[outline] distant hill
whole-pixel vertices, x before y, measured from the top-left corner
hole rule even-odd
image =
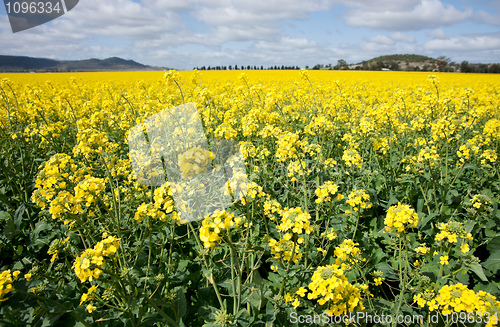
[[[437,69],[437,59],[426,56],[414,54],[394,54],[390,55],[384,55],[353,65],[349,65],[349,69],[379,70],[383,69],[396,70],[403,70],[412,71],[417,70],[432,71]]]
[[[101,60],[93,58],[91,59],[71,61],[65,60],[57,60],[41,58],[36,58],[21,56],[14,56],[0,55],[0,72],[26,72],[30,71],[43,72],[51,71],[52,72],[69,72],[67,71],[78,72],[107,71],[148,71],[167,70],[170,68],[148,66],[136,62],[132,60],[127,60],[117,57],[113,57]]]
[[[396,61],[407,62],[405,61],[414,62],[418,62],[435,61],[435,59],[427,56],[412,54],[394,54],[392,55],[386,55],[377,57],[370,60],[369,61],[369,62],[376,61],[383,61],[381,62],[390,61]]]

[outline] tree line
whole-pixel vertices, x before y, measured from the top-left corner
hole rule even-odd
[[[266,68],[263,67],[265,66],[248,65],[246,66],[242,65],[240,66],[236,65],[234,66],[231,65],[227,66],[208,66],[194,67],[194,69],[199,70],[300,70],[300,66],[286,66],[284,65],[280,66],[274,65],[276,66],[270,66]]]
[[[350,65],[343,59],[339,59],[336,65],[328,64],[317,64],[311,68],[309,66],[305,66],[306,69],[318,70],[351,70],[380,71],[384,70],[399,71],[447,72],[478,73],[500,73],[500,63],[491,64],[475,63],[470,63],[466,60],[459,63],[451,61],[448,57],[442,56],[435,59],[427,57],[418,61],[412,61],[424,56],[419,56],[409,57],[398,60],[393,60],[389,58],[397,56],[383,56],[369,61],[364,61],[355,65]],[[193,69],[205,71],[216,70],[299,70],[300,66],[293,66],[277,65],[265,67],[263,65],[259,66],[253,65],[239,65],[220,66],[208,66],[194,67]]]
[[[436,72],[451,72],[474,73],[500,73],[500,64],[496,63],[492,64],[474,63],[470,63],[467,61],[463,61],[459,63],[454,62],[445,56],[441,56],[436,59],[427,60],[419,62],[411,62],[408,60],[376,60],[364,61],[359,64],[353,65],[348,65],[346,61],[342,59],[338,60],[336,65],[329,64],[327,65],[317,64],[311,69],[316,70],[364,70],[379,71],[383,70],[400,71],[413,71]]]

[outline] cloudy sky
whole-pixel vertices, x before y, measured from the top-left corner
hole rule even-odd
[[[412,53],[435,57],[445,55],[457,62],[463,61],[491,63],[500,61],[500,0],[307,0],[81,0],[75,8],[63,16],[49,23],[13,34],[3,5],[0,10],[0,54],[66,59],[106,58],[116,56],[146,64],[184,69],[205,65],[265,65],[295,65],[336,64],[340,58],[354,64],[383,54]]]

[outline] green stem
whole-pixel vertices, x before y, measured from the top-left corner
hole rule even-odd
[[[230,247],[230,251],[231,253],[230,257],[231,265],[231,273],[233,288],[233,298],[234,302],[233,307],[233,314],[236,315],[239,309],[240,304],[241,300],[241,270],[239,266],[238,256],[237,255],[236,250],[233,244],[228,236],[224,234],[224,239]],[[235,270],[239,272],[236,277]]]
[[[145,296],[145,298],[150,305],[169,323],[173,326],[175,327],[179,327],[179,325],[157,306],[148,296]]]
[[[395,316],[399,316],[400,311],[403,301],[406,285],[403,275],[403,271],[402,256],[403,256],[401,242],[401,237],[399,237],[399,251],[398,262],[399,274],[400,286],[401,286],[398,303]],[[396,322],[394,322],[393,326],[396,327]],[[405,270],[406,270],[407,264],[406,262],[405,266]],[[406,260],[407,258],[407,252],[406,254]]]
[[[93,327],[88,323],[81,317],[69,308],[55,301],[48,298],[39,296],[35,294],[26,292],[16,289],[15,291],[18,293],[32,297],[44,302],[48,302],[54,305],[59,307],[67,312],[77,320],[85,326],[89,327]]]
[[[214,280],[213,273],[213,272],[210,268],[208,261],[205,255],[203,253],[202,255],[203,259],[207,270],[210,271],[210,276],[208,277],[208,281],[212,284],[220,305],[224,312],[228,312],[225,306],[220,293],[217,285]],[[199,236],[195,231],[193,226],[192,226],[191,222],[188,222],[188,225],[190,228],[195,237],[197,244],[199,248],[199,252],[202,253],[203,248],[200,241]]]
[[[294,253],[295,255],[295,250],[297,242],[295,240],[293,246],[291,255],[287,265],[286,272],[287,276],[291,266],[291,262],[293,261]],[[283,278],[283,280],[280,288],[279,295],[279,296],[283,296],[282,295],[284,289],[286,278]]]

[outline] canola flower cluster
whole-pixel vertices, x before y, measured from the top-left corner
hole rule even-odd
[[[390,232],[395,230],[399,233],[403,233],[407,229],[416,227],[418,223],[418,216],[416,212],[408,205],[403,205],[400,203],[396,204],[398,205],[392,206],[388,209],[386,218],[385,218],[384,222],[386,226],[385,229]]]
[[[435,237],[435,240],[439,242],[444,241],[448,243],[457,243],[459,238],[464,242],[467,240],[473,240],[471,232],[466,232],[464,228],[463,223],[454,221],[451,221],[447,223],[441,223],[438,227],[440,231]],[[465,244],[467,243],[462,243]],[[466,252],[468,251],[463,251]]]
[[[345,268],[348,267],[350,263],[355,263],[360,261],[359,256],[361,254],[361,250],[358,248],[359,244],[354,242],[352,239],[345,239],[340,245],[335,248],[334,253],[336,260],[336,264],[341,266]]]
[[[175,209],[175,204],[173,199],[173,195],[172,191],[168,185],[164,183],[164,185],[154,190],[153,203],[141,203],[134,214],[134,218],[138,223],[142,223],[146,217],[163,222],[170,218],[178,223],[180,222],[179,216]]]
[[[61,220],[66,224],[72,224],[76,221],[70,218],[85,212],[92,218],[95,214],[93,207],[100,198],[104,204],[107,202],[107,197],[104,193],[105,189],[105,179],[91,176],[89,170],[85,168],[78,168],[74,159],[65,154],[57,154],[53,156],[44,164],[36,180],[35,191],[32,196],[33,202],[43,209],[47,208],[53,219]]]
[[[312,232],[313,228],[310,223],[311,216],[307,212],[303,212],[300,207],[293,208],[277,209],[281,207],[275,202],[269,202],[272,206],[267,210],[272,211],[279,212],[281,216],[281,222],[276,226],[277,230],[285,234],[278,240],[271,238],[268,244],[270,247],[273,258],[283,264],[290,262],[298,263],[302,256],[300,245],[305,242],[304,238],[301,234],[309,234]],[[276,270],[276,266],[272,266],[272,270]]]
[[[206,172],[208,167],[211,163],[215,156],[209,151],[201,148],[192,148],[179,155],[178,160],[180,170],[182,174],[182,178],[191,178],[203,172]]]
[[[315,190],[315,194],[318,198],[314,201],[317,203],[330,202],[332,201],[332,197],[335,196],[336,201],[341,201],[344,197],[342,194],[338,193],[338,185],[330,181],[327,181],[318,188]],[[336,197],[335,195],[337,193]]]
[[[496,326],[499,319],[494,319],[500,312],[500,303],[495,296],[483,291],[474,292],[465,285],[459,283],[452,285],[446,285],[441,288],[436,295],[432,289],[414,296],[414,301],[422,308],[427,305],[430,311],[438,310],[444,315],[449,315],[455,312],[459,313],[464,312],[477,314],[483,317],[486,313],[491,319],[486,326]]]
[[[342,315],[350,312],[359,311],[363,311],[365,308],[362,301],[362,290],[349,282],[344,274],[344,270],[337,264],[318,267],[315,271],[308,286],[310,291],[307,294],[307,299],[312,300],[316,300],[320,306],[327,304],[326,312],[330,315]],[[305,292],[303,289],[300,296],[305,296]]]
[[[6,295],[14,290],[13,284],[14,282],[18,277],[20,273],[20,271],[15,271],[11,273],[10,269],[5,271],[3,271],[0,275],[0,302],[5,301],[8,299]]]
[[[367,209],[371,208],[371,204],[366,202],[370,200],[370,197],[364,190],[360,189],[359,190],[355,188],[348,196],[348,200],[345,202],[350,205],[354,211],[354,212],[358,212],[360,208],[361,209]],[[352,213],[352,211],[350,210],[346,210],[346,213]]]
[[[286,232],[290,231],[295,234],[301,234],[303,233],[310,234],[313,229],[310,223],[310,216],[307,212],[303,212],[301,208],[297,207],[298,208],[292,208],[287,210],[283,210],[282,215],[281,223],[276,228],[281,232]]]
[[[118,250],[120,242],[116,237],[107,235],[107,233],[103,233],[103,240],[99,241],[94,247],[86,250],[75,259],[73,267],[75,273],[82,283],[95,280],[99,278],[103,272],[107,261],[105,258],[112,259],[115,254]]]
[[[202,241],[205,248],[210,248],[216,246],[216,245],[230,229],[238,227],[242,221],[241,217],[234,217],[234,213],[229,213],[224,210],[217,210],[212,214],[208,215],[202,222],[199,233],[201,242]]]

